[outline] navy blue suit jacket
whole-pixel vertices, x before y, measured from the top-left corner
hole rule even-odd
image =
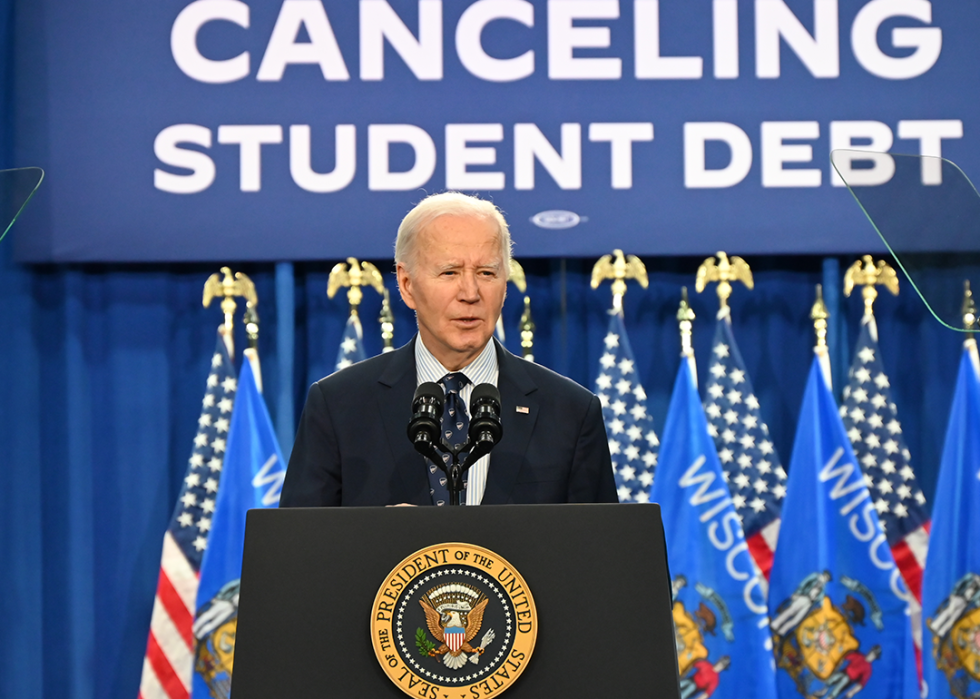
[[[431,505],[426,462],[408,440],[407,431],[417,379],[413,341],[398,350],[363,361],[316,382],[309,391],[282,490],[280,507],[377,506],[403,503]],[[617,502],[608,442],[597,397],[571,380],[517,357],[496,344],[499,369],[498,388],[501,394],[503,437],[491,453],[483,504],[593,502]]]

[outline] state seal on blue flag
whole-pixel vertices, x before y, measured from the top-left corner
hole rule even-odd
[[[720,673],[731,666],[731,656],[718,654],[713,658],[705,642],[705,635],[715,636],[719,630],[728,643],[735,641],[733,618],[723,598],[713,589],[699,582],[693,587],[699,599],[689,601],[693,611],[687,608],[683,599],[687,581],[682,574],[672,580],[673,604],[672,608],[681,692],[681,699],[708,698],[714,693],[720,682]],[[695,601],[698,606],[693,608]]]
[[[980,627],[980,575],[968,573],[959,580],[931,618],[925,622],[932,637],[933,658],[937,667],[947,678],[951,693],[958,699],[972,699],[980,694]]]
[[[980,532],[980,360],[975,339],[969,338],[964,344],[934,501],[931,541],[923,581],[923,615],[925,619],[923,639],[923,677],[928,687],[929,697],[939,699],[974,699],[980,695],[980,547],[977,543]]]
[[[768,626],[765,581],[754,564],[716,450],[688,362],[682,361],[675,383],[663,435],[658,469],[650,493],[650,499],[660,504],[672,579],[672,607],[681,699],[741,699],[775,699],[777,695]]]
[[[777,685],[780,699],[802,696],[808,699],[851,699],[860,694],[860,699],[911,699],[919,696],[909,610],[910,595],[896,566],[865,478],[859,467],[821,369],[818,357],[811,365],[793,449],[779,540],[771,572],[769,593],[770,627],[777,666]]]
[[[866,686],[873,673],[872,664],[881,657],[881,645],[875,644],[863,650],[857,629],[869,620],[878,631],[884,630],[884,622],[881,610],[871,590],[859,581],[843,575],[840,581],[843,587],[852,593],[845,594],[843,600],[835,600],[828,594],[826,585],[833,579],[828,570],[806,576],[792,595],[779,604],[771,621],[777,666],[791,675],[801,695],[829,699],[854,696]]]

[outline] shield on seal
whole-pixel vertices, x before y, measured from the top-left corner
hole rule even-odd
[[[977,608],[958,619],[952,630],[952,647],[959,663],[969,676],[975,680],[980,680],[980,608]]]
[[[704,644],[700,628],[696,621],[685,608],[682,602],[676,600],[673,605],[672,612],[674,623],[675,639],[679,669],[679,675],[684,676],[690,667],[698,660],[705,660],[708,656],[708,651]]]
[[[833,605],[828,597],[824,597],[819,608],[809,614],[797,629],[797,640],[807,667],[821,680],[825,680],[833,673],[843,656],[857,649],[860,644],[854,636],[852,629],[838,608]]]
[[[465,640],[465,629],[461,627],[447,627],[444,631],[444,637],[446,645],[448,646],[454,655],[458,653]]]

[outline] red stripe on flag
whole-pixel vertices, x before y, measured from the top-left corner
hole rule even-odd
[[[773,561],[773,553],[760,531],[746,540],[750,553],[766,580],[768,582]]]
[[[160,684],[171,699],[189,699],[189,693],[174,670],[157,642],[152,631],[149,636],[147,648],[147,658],[151,664]]]
[[[921,603],[922,571],[913,553],[904,540],[900,540],[891,549],[897,566],[907,586],[917,601]]]
[[[193,652],[194,644],[192,631],[193,617],[171,583],[164,570],[161,569],[158,582],[157,596],[178,631],[189,649]]]

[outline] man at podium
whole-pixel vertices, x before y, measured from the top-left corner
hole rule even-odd
[[[598,397],[572,381],[512,354],[492,338],[504,302],[511,251],[510,233],[503,215],[492,203],[452,191],[427,197],[404,217],[397,234],[395,257],[400,295],[417,316],[418,334],[401,349],[360,362],[316,382],[309,391],[279,502],[284,507],[415,505],[442,505],[449,502],[445,472],[416,451],[407,436],[415,390],[421,383],[437,382],[445,391],[442,431],[450,443],[464,443],[469,423],[469,402],[475,385],[490,383],[499,389],[502,438],[490,454],[478,459],[465,474],[461,505],[617,502],[609,450]]]

